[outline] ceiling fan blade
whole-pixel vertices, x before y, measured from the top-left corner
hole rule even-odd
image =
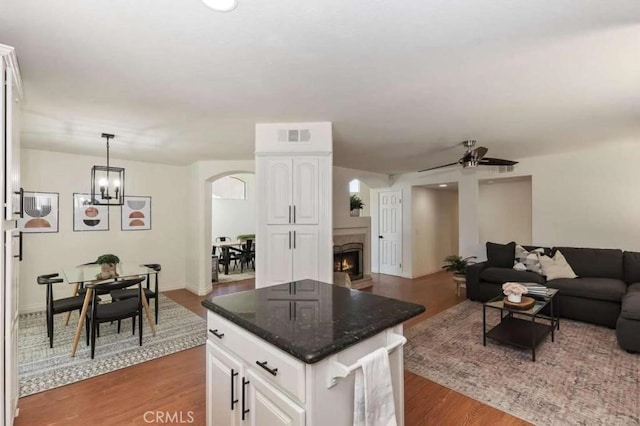
[[[494,166],[511,166],[517,164],[518,164],[518,162],[509,160],[493,158],[490,158],[486,157],[488,158],[483,158],[479,161],[479,165]]]
[[[479,147],[474,150],[476,160],[481,160],[487,154],[488,150],[486,147]]]
[[[459,160],[458,162],[451,163],[444,165],[434,167],[426,169],[420,170],[417,172],[423,172],[438,169],[455,165],[459,164]]]

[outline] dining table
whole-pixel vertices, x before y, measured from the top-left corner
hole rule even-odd
[[[84,300],[73,342],[71,356],[75,356],[89,305],[91,301],[93,291],[92,284],[95,284],[115,279],[134,278],[140,276],[150,276],[159,272],[142,264],[130,263],[118,263],[116,266],[116,277],[107,279],[100,278],[101,268],[99,264],[92,263],[72,266],[62,266],[63,273],[68,283],[74,285],[72,293],[73,296],[77,295],[81,286],[86,288]],[[143,290],[141,300],[145,313],[146,317],[154,337],[156,333],[155,325],[152,318],[147,299]],[[70,315],[68,315],[66,321],[68,325]]]

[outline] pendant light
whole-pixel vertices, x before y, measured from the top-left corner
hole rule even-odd
[[[120,206],[124,204],[124,200],[125,192],[124,188],[125,178],[125,169],[120,167],[114,167],[110,165],[109,151],[110,147],[110,139],[116,137],[112,134],[102,133],[102,138],[106,138],[107,152],[106,166],[93,165],[91,173],[91,194],[92,204],[99,205],[116,206]]]

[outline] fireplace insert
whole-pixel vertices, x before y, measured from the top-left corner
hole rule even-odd
[[[346,272],[352,281],[363,279],[364,268],[363,261],[363,253],[364,243],[346,243],[348,244],[334,246],[334,272]]]

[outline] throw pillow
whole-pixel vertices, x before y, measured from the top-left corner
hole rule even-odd
[[[511,242],[507,244],[500,244],[488,242],[486,243],[487,255],[487,266],[491,267],[508,268],[513,268],[515,257],[515,242]]]
[[[538,255],[539,260],[541,265],[542,271],[548,280],[563,278],[576,278],[577,276],[560,251],[561,250],[557,250],[553,258],[551,258],[545,255]]]
[[[523,246],[519,245],[515,245],[515,261],[516,263],[513,267],[514,270],[522,271],[524,270],[542,274],[542,270],[538,258],[538,254],[544,255],[544,248],[537,248],[530,251],[526,250]]]

